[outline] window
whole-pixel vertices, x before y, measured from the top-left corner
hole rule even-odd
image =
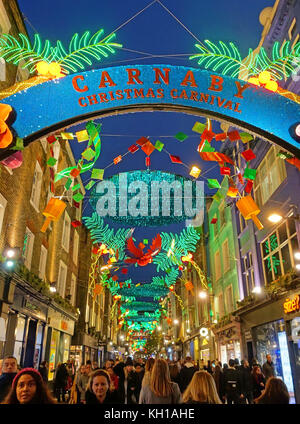
[[[221,276],[221,268],[220,257],[220,253],[218,250],[215,254],[215,274],[216,282]]]
[[[234,309],[233,302],[233,294],[232,285],[230,285],[230,286],[226,288],[226,307],[227,313],[231,313]]]
[[[65,212],[63,225],[62,242],[62,247],[67,251],[65,252],[69,252],[70,234],[71,220],[67,212]]]
[[[224,317],[224,307],[223,298],[223,294],[221,294],[223,293],[219,294],[218,299],[218,311],[219,317],[220,319],[223,315]]]
[[[7,200],[0,194],[0,235],[2,231],[3,222],[4,218],[5,210],[7,204]]]
[[[283,223],[261,243],[261,247],[265,280],[266,284],[270,283],[282,275],[284,275],[294,267],[294,252],[299,249],[294,219],[289,219]]]
[[[35,237],[33,233],[27,228],[26,228],[24,240],[24,248],[23,252],[24,259],[24,263],[27,269],[31,270],[31,264],[33,251],[34,239]]]
[[[76,266],[78,262],[78,257],[79,241],[79,236],[77,232],[78,231],[74,231],[74,238],[73,255],[73,261]]]
[[[45,274],[47,258],[47,249],[42,244],[41,249],[40,257],[39,270],[39,278],[44,279],[45,279]]]
[[[230,259],[229,254],[228,241],[227,238],[223,244],[222,245],[223,266],[223,272],[227,272],[230,268]]]
[[[255,182],[254,191],[255,200],[259,207],[261,207],[267,202],[270,197],[280,185],[286,177],[286,170],[284,161],[277,156],[278,151],[279,153],[279,148],[273,145],[269,150],[266,156],[260,164],[257,170],[256,178]]]
[[[53,168],[55,173],[57,172],[58,163],[59,161],[60,148],[60,144],[57,140],[56,142],[52,144],[53,152],[53,157],[57,160],[56,164],[51,168]]]
[[[42,178],[43,174],[40,166],[38,161],[37,160],[33,178],[33,182],[32,187],[30,202],[31,204],[37,212],[39,212],[39,208],[40,196],[41,192]]]
[[[67,267],[64,262],[60,260],[59,267],[58,277],[57,288],[58,293],[63,297],[65,296],[66,284],[67,271]]]
[[[70,293],[71,297],[70,302],[73,306],[75,305],[76,295],[76,277],[72,272],[71,281],[71,286]]]
[[[223,203],[219,210],[219,216],[220,230],[222,227],[225,223],[225,210],[224,203]]]
[[[243,264],[242,262],[243,268],[243,272],[246,292],[246,296],[251,294],[252,291],[255,285],[254,276],[254,272],[252,258],[252,252],[248,252],[243,258]]]

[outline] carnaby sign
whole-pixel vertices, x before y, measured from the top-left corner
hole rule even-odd
[[[13,126],[19,137],[24,138],[25,144],[58,129],[64,128],[76,122],[84,121],[97,116],[104,116],[142,110],[171,110],[203,115],[224,120],[296,152],[299,153],[299,141],[293,137],[291,130],[300,120],[300,104],[281,95],[241,80],[199,69],[180,66],[160,65],[136,65],[99,69],[72,75],[40,84],[6,98],[4,102],[13,106],[16,116]]]

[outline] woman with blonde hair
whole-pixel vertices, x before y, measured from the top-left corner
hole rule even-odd
[[[190,383],[186,389],[183,395],[183,402],[186,403],[216,404],[222,404],[222,403],[219,397],[214,379],[211,374],[206,371],[198,371],[194,373],[194,374]]]
[[[156,359],[153,367],[150,379],[150,384],[142,387],[139,400],[139,404],[176,404],[181,403],[181,395],[179,387],[177,383],[172,382],[170,376],[168,363],[163,359]]]
[[[155,361],[155,359],[153,358],[148,358],[145,365],[145,372],[144,377],[142,381],[142,387],[143,387],[150,384],[150,380],[152,371]]]

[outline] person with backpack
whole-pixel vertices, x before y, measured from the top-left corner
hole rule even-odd
[[[223,379],[225,396],[228,404],[240,404],[241,400],[243,397],[241,389],[241,384],[240,375],[239,371],[235,367],[235,361],[232,359],[230,359],[228,368],[224,372]]]

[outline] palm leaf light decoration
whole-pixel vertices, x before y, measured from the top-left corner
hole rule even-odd
[[[280,48],[277,40],[273,46],[271,55],[270,59],[265,49],[262,46],[256,57],[255,62],[255,68],[258,69],[258,73],[265,71],[269,72],[274,80],[280,80],[283,78],[287,78],[293,73],[295,73],[300,64],[300,42],[296,43],[292,48],[290,45],[290,41],[285,41]],[[255,73],[252,71],[252,75]]]
[[[90,36],[90,31],[86,31],[79,39],[78,33],[74,34],[69,45],[67,52],[61,42],[57,40],[56,47],[51,46],[50,40],[46,40],[43,44],[39,35],[35,33],[33,46],[27,36],[21,33],[18,38],[8,34],[2,34],[0,38],[0,56],[6,61],[18,65],[20,64],[22,69],[27,69],[32,75],[36,70],[36,65],[40,62],[46,62],[46,64],[50,64],[54,62],[58,63],[61,67],[63,74],[67,74],[81,70],[86,66],[92,65],[92,60],[100,61],[102,58],[106,58],[109,54],[114,53],[116,48],[121,48],[122,44],[111,42],[115,36],[114,32],[101,40],[104,30],[100,29],[94,35]]]
[[[244,62],[238,49],[234,43],[229,42],[229,46],[220,40],[218,45],[208,40],[204,40],[207,46],[198,44],[194,45],[201,52],[189,57],[190,60],[194,59],[198,59],[198,64],[204,66],[205,69],[211,69],[216,72],[236,78],[240,73],[240,78],[242,78],[249,73],[249,68],[255,70],[253,49],[249,49],[248,57],[249,59],[247,66]]]

